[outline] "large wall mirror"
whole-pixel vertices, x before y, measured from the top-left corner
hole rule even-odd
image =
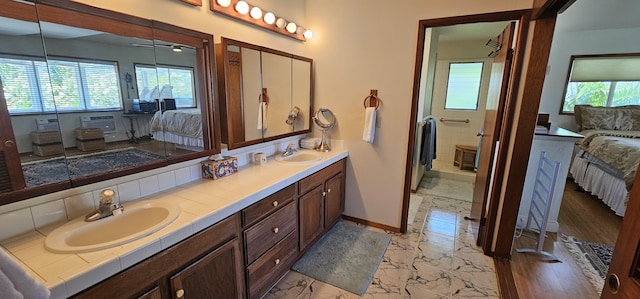
[[[276,139],[310,132],[312,106],[312,60],[283,52],[222,37],[221,43],[217,45],[218,75],[221,109],[223,113],[221,120],[222,132],[222,142],[226,144],[229,150]]]
[[[2,91],[0,95],[0,138],[2,142],[0,181],[0,204],[159,167],[220,152],[220,138],[214,123],[216,110],[213,100],[213,36],[156,21],[139,18],[68,1],[54,0],[40,0],[33,4],[8,0],[0,0],[3,9],[0,13],[0,75]]]

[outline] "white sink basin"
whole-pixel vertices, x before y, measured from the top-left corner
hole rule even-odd
[[[144,200],[139,202],[125,203],[122,214],[108,217],[91,222],[84,222],[84,216],[71,221],[57,228],[48,235],[45,240],[45,248],[50,251],[61,253],[74,253],[85,252],[109,248],[133,241],[153,233],[163,228],[175,220],[179,215],[181,211],[180,207],[172,203],[161,201]]]
[[[284,157],[278,154],[275,159],[276,161],[285,163],[302,164],[313,163],[321,160],[322,156],[314,152],[308,151],[299,151],[291,155]]]

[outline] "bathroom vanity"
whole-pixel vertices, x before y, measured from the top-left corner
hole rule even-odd
[[[328,153],[310,152],[323,158],[319,161],[304,164],[274,161],[271,157],[266,164],[245,166],[236,174],[216,180],[202,180],[149,196],[144,199],[174,202],[182,209],[180,216],[166,227],[148,236],[117,247],[86,253],[65,254],[49,252],[40,247],[45,237],[37,231],[3,245],[15,256],[20,258],[33,274],[44,279],[54,298],[260,298],[284,276],[296,260],[340,218],[344,208],[344,183],[347,151],[335,150]],[[44,259],[51,260],[49,266],[40,266]],[[83,261],[80,267],[75,260]]]

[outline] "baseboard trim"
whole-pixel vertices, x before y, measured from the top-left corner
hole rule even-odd
[[[499,293],[500,298],[507,299],[519,299],[516,286],[511,267],[510,260],[508,259],[497,257],[493,257],[494,261],[500,294]]]
[[[390,226],[366,220],[355,217],[344,215],[342,215],[342,218],[346,220],[362,224],[369,226],[378,228],[393,232],[400,233],[400,228]]]

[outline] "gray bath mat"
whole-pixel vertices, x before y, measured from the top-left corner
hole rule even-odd
[[[316,242],[292,268],[295,271],[361,296],[365,293],[370,284],[391,239],[391,235],[370,231],[363,227],[340,221]]]

